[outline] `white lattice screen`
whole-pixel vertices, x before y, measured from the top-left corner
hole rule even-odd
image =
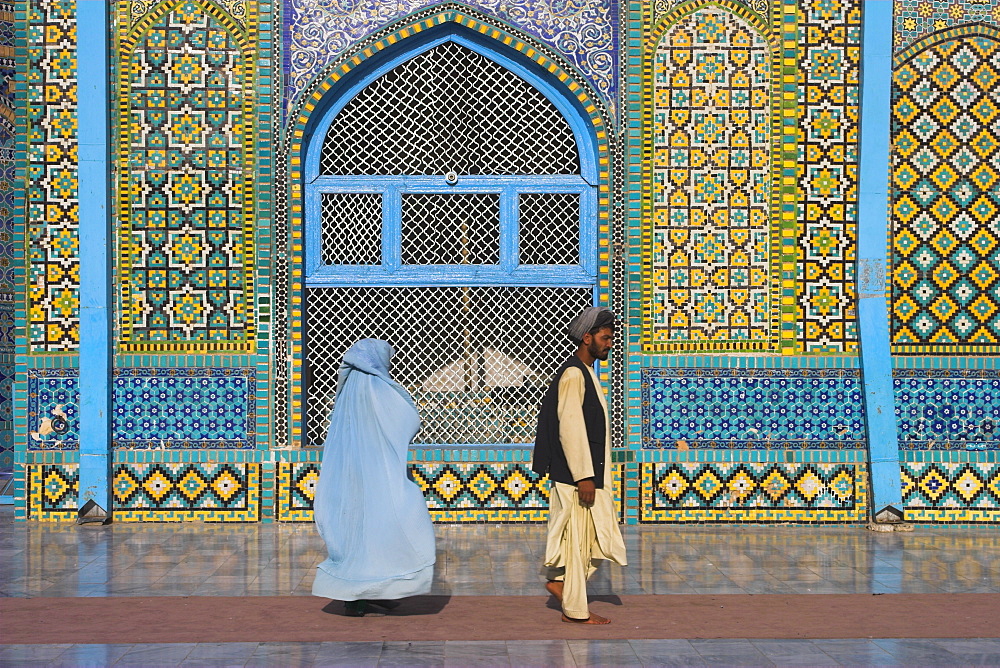
[[[309,398],[307,422],[309,444],[320,445],[324,439],[335,394],[338,364],[349,346],[357,339],[372,337],[389,341],[397,351],[392,370],[393,377],[411,392],[420,410],[423,427],[415,443],[521,443],[533,441],[538,404],[552,375],[574,348],[564,333],[569,319],[592,302],[592,290],[575,288],[465,287],[423,287],[419,288],[326,288],[309,290],[306,316],[310,325],[308,345]]]
[[[321,173],[330,175],[445,174],[452,171],[464,175],[515,174],[580,174],[578,150],[569,124],[550,101],[533,86],[499,64],[454,42],[446,42],[396,67],[364,89],[339,112],[327,135],[321,159]]]
[[[569,122],[538,88],[490,59],[456,42],[445,42],[398,65],[368,85],[338,111],[324,137],[317,178],[306,187],[318,194],[311,224],[321,228],[309,237],[320,249],[306,296],[306,442],[316,447],[323,442],[335,396],[338,367],[344,353],[355,340],[368,337],[387,339],[397,350],[392,375],[412,393],[423,423],[416,444],[503,444],[532,442],[539,403],[552,374],[573,349],[564,332],[569,319],[593,301],[593,282],[581,272],[581,228],[583,217],[596,215],[585,201],[592,186],[580,178],[580,154]],[[517,266],[545,270],[523,285],[511,285]],[[393,272],[415,267],[434,271],[419,278],[393,279]]]

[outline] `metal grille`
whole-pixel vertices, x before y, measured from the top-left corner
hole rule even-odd
[[[402,196],[402,219],[401,258],[403,264],[433,265],[438,264],[497,264],[499,260],[500,228],[500,199],[498,194],[408,194]]]
[[[381,264],[382,194],[362,193],[323,193],[321,197],[322,241],[322,262],[326,265],[372,265]]]
[[[552,375],[574,348],[564,333],[567,322],[594,299],[590,288],[454,287],[422,287],[418,288],[320,288],[308,290],[306,314],[310,324],[307,357],[308,388],[307,439],[312,447],[323,444],[335,395],[338,366],[348,347],[359,338],[376,337],[389,341],[397,351],[391,373],[415,397],[423,425],[414,442],[420,444],[482,443],[487,444],[533,442],[538,406]]]
[[[578,150],[570,126],[558,109],[533,86],[502,66],[458,44],[449,41],[407,61],[373,82],[347,103],[334,120],[326,136],[320,170],[326,175],[439,175],[453,171],[460,175],[543,174],[576,174],[580,172]]]
[[[536,194],[521,194],[519,198],[519,214],[520,264],[579,264],[580,195],[572,193],[538,193]]]

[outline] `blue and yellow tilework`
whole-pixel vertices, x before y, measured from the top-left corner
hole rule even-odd
[[[945,523],[1000,523],[1000,465],[994,456],[993,461],[957,460],[957,458],[926,457],[927,453],[907,453],[914,455],[925,455],[922,461],[910,456],[902,464],[902,488],[905,519],[910,522]]]
[[[786,136],[767,130],[781,125],[779,40],[787,19],[794,26],[795,13],[760,16],[737,2],[686,2],[658,17],[646,36],[644,99],[648,142],[644,149],[643,351],[779,350],[780,214],[777,185],[784,159]]]
[[[985,26],[967,27],[936,34],[897,54],[894,62],[891,127],[892,140],[890,261],[891,283],[891,345],[894,354],[996,354],[1000,349],[1000,302],[994,290],[1000,270],[994,251],[1000,241],[994,222],[1000,209],[995,198],[1000,180],[996,165],[1000,135],[995,122],[1000,114],[1000,31]]]
[[[178,521],[187,520],[255,522],[260,518],[260,463],[200,463],[182,463],[116,464],[113,471],[112,490],[115,507],[115,521]]]
[[[28,153],[26,214],[28,231],[29,272],[27,298],[27,352],[46,353],[76,351],[79,345],[79,213],[78,209],[76,0],[38,0],[27,3],[28,25],[27,133]]]
[[[40,464],[27,466],[27,474],[28,518],[40,520],[76,520],[77,504],[79,490],[79,464]]]
[[[119,347],[122,352],[253,352],[255,344],[254,283],[256,174],[254,169],[257,85],[256,2],[240,3],[242,23],[214,3],[201,0],[176,0],[151,6],[149,13],[133,18],[134,2],[118,2],[119,103],[118,190],[119,240],[118,279],[122,292],[118,311],[121,324]]]
[[[278,521],[312,521],[312,515],[316,486],[318,482],[320,463],[316,462],[279,462],[277,466],[276,479],[276,495],[278,507],[275,516]]]
[[[855,307],[856,287],[859,111],[862,10],[860,0],[828,0],[797,3],[801,15],[797,38],[784,41],[785,54],[797,53],[799,63],[796,87],[799,142],[797,163],[798,219],[786,228],[795,236],[782,236],[782,258],[783,304],[792,277],[795,285],[790,291],[797,302],[796,349],[800,354],[833,355],[857,353],[859,334]]]
[[[541,522],[548,518],[548,480],[532,472],[528,462],[469,462],[453,461],[439,462],[411,461],[408,465],[409,474],[424,494],[432,519],[436,522]],[[278,471],[278,519],[285,521],[311,521],[315,488],[319,475],[319,462],[281,462]]]
[[[894,0],[893,11],[894,26],[893,45],[895,50],[901,51],[935,32],[971,24],[985,24],[1000,27],[1000,4],[995,0]]]
[[[901,450],[956,450],[979,451],[1000,449],[1000,371],[993,369],[894,369],[893,374],[899,445]]]
[[[648,462],[641,465],[641,522],[772,522],[839,523],[861,522],[866,519],[867,482],[864,467],[854,463],[797,462],[793,463],[763,462]]]
[[[254,522],[260,520],[260,496],[261,480],[259,463],[165,462],[143,463],[116,462],[113,471],[112,490],[115,521],[217,521]],[[29,519],[70,521],[76,519],[79,488],[79,463],[31,464],[27,465],[28,491],[28,515]]]

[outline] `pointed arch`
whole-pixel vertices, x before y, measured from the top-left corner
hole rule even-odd
[[[935,32],[894,56],[891,117],[889,260],[890,343],[893,354],[996,354],[1000,349],[1000,303],[995,294],[1000,281],[996,269],[996,248],[1000,240],[993,224],[1000,205],[1000,173],[993,159],[1000,140],[995,121],[1000,117],[1000,66],[1000,30],[977,23]]]
[[[120,55],[117,160],[119,167],[118,199],[119,233],[117,273],[121,294],[118,313],[121,325],[119,348],[121,352],[252,352],[255,348],[254,286],[256,103],[254,44],[250,34],[212,0],[163,0],[130,27],[126,19],[129,4],[120,2],[118,48]],[[196,26],[189,36],[175,30],[178,24]],[[168,45],[170,31],[177,32],[179,43]]]
[[[794,196],[781,195],[782,174],[795,165],[796,148],[783,110],[780,32],[746,7],[735,2],[694,0],[680,4],[662,16],[644,38],[643,124],[642,349],[648,353],[691,351],[778,351],[782,345],[779,301],[781,271],[791,258],[782,256],[781,225],[795,223]]]
[[[593,215],[587,222],[592,231],[581,234],[584,245],[592,250],[583,252],[591,269],[580,269],[581,281],[589,270],[596,278],[598,302],[606,304],[609,298],[608,249],[610,233],[608,196],[609,188],[609,138],[605,121],[595,100],[599,99],[567,65],[524,36],[493,25],[467,8],[450,5],[441,11],[398,26],[330,66],[316,81],[314,87],[300,98],[299,111],[288,134],[290,288],[289,331],[292,353],[290,367],[291,404],[290,431],[294,442],[304,438],[303,385],[304,302],[307,272],[305,215],[309,206],[307,192],[309,185],[319,175],[318,156],[331,121],[348,102],[380,76],[442,44],[456,44],[516,74],[537,89],[569,122],[580,153],[580,177],[594,189]],[[478,268],[470,274],[480,281],[493,270]],[[445,283],[456,286],[460,271]],[[534,275],[544,276],[544,268]]]

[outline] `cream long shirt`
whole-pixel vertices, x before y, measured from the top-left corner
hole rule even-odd
[[[604,487],[595,491],[595,503],[590,507],[584,507],[579,503],[576,486],[553,482],[550,494],[550,506],[545,565],[552,567],[565,566],[562,537],[573,515],[580,512],[589,513],[593,520],[596,534],[597,549],[593,551],[592,558],[610,560],[621,565],[627,565],[626,550],[618,524],[618,518],[614,503],[610,450],[610,423],[604,390],[593,370],[588,367],[603,408],[605,417],[605,458]],[[576,367],[568,367],[559,380],[558,414],[560,429],[560,438],[570,471],[575,481],[594,476],[582,405],[586,388],[583,373]]]
[[[564,371],[559,381],[558,394],[558,412],[560,441],[573,479],[577,481],[595,476],[591,457],[590,447],[583,414],[583,404],[586,387],[583,374],[579,368],[571,366]],[[612,487],[610,445],[610,425],[606,400],[603,388],[595,372],[588,365],[587,370],[590,374],[602,406],[605,417],[605,447],[604,488],[610,492]]]

